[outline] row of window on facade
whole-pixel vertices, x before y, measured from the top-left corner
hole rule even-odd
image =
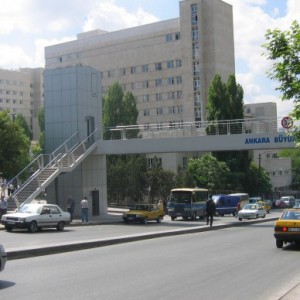
[[[73,58],[78,59],[82,57],[82,53],[78,52],[79,53],[70,53],[64,56],[59,56],[57,59],[58,62],[69,61],[73,59]],[[180,40],[180,32],[176,32],[174,33],[170,33],[165,35],[165,41],[168,42],[176,41]]]
[[[8,90],[4,90],[0,89],[0,94],[11,95],[18,96],[16,95],[23,96],[24,94],[24,92],[22,91],[18,91],[12,90],[14,91]]]
[[[143,129],[146,131],[156,131],[174,129],[182,129],[184,124],[183,120],[172,120],[174,121],[164,122],[157,122],[154,124],[144,123],[143,125]]]
[[[173,77],[169,77],[165,79],[159,78],[160,79],[151,80],[147,80],[140,82],[134,82],[130,83],[130,88],[132,90],[142,89],[156,87],[171,85],[182,84],[182,77],[180,76],[177,76]],[[102,87],[102,93],[104,94],[108,91],[109,87]],[[122,84],[123,90],[128,90],[128,86],[129,84]]]
[[[107,74],[107,78],[111,78],[121,76],[125,76],[129,74],[144,73],[155,71],[160,71],[164,69],[168,69],[179,68],[182,66],[182,62],[180,58],[175,60],[171,60],[164,62],[159,62],[152,65],[146,64],[140,66],[136,66],[126,67],[116,70],[108,70],[107,73],[106,72],[101,72],[101,78],[105,78],[105,73],[106,75]]]
[[[179,114],[183,113],[183,106],[181,105],[179,106],[173,106],[166,108],[160,107],[153,109],[144,109],[143,115],[146,116],[150,116],[150,111],[152,111],[156,112],[156,115],[175,114]]]
[[[6,84],[7,85],[24,86],[24,82],[15,80],[0,79],[0,84],[2,85]]]
[[[271,177],[281,176],[290,175],[291,173],[291,171],[289,170],[276,170],[278,171],[274,171],[268,172],[268,175]]]
[[[169,100],[183,99],[183,95],[182,91],[170,91],[172,92],[160,93],[150,94],[139,96],[139,101],[142,102],[149,102],[152,100],[158,101]]]
[[[19,104],[23,104],[23,100],[11,99],[6,99],[0,98],[0,103],[6,103]],[[30,104],[33,104],[33,102],[30,102]]]

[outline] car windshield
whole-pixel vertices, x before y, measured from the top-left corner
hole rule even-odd
[[[250,210],[254,210],[258,209],[258,206],[253,204],[247,204],[242,208],[245,209]]]
[[[299,212],[297,211],[285,211],[282,216],[281,219],[288,220],[300,220],[300,210]]]
[[[16,211],[19,213],[25,213],[40,214],[41,208],[41,206],[39,205],[26,204],[22,206]]]
[[[131,210],[135,210],[140,211],[148,210],[148,207],[150,206],[146,205],[135,205],[137,206],[133,206],[131,209]]]

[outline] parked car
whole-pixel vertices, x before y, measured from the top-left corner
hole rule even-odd
[[[242,221],[242,219],[250,219],[265,218],[266,214],[266,213],[265,209],[261,206],[257,204],[249,204],[251,203],[247,204],[238,212],[237,217],[240,220],[238,221]]]
[[[292,208],[295,204],[295,198],[292,196],[284,196],[279,199],[281,200],[279,201],[284,202],[285,208]]]
[[[3,271],[5,267],[7,259],[7,254],[3,245],[1,243],[0,245],[0,271]]]
[[[130,208],[129,212],[124,212],[123,215],[123,219],[124,223],[135,222],[137,222],[147,224],[149,220],[150,221],[154,220],[158,223],[160,223],[163,219],[164,215],[164,211],[163,207],[159,209],[158,205],[154,204],[137,204]]]
[[[18,209],[15,213],[9,213],[2,216],[1,221],[7,231],[10,231],[14,228],[26,228],[30,232],[35,232],[44,228],[49,228],[53,227],[60,231],[64,229],[65,225],[70,223],[70,213],[63,211],[58,205],[43,203],[44,204],[36,203],[32,203],[28,204],[25,204]]]
[[[300,199],[295,199],[295,204],[293,208],[300,208]]]
[[[254,203],[258,204],[263,207],[266,211],[268,213],[269,213],[272,207],[272,205],[266,201],[268,201],[269,200],[263,201],[261,197],[252,197],[250,198],[249,199],[249,203],[254,204]]]
[[[298,209],[288,209],[283,212],[281,216],[275,223],[274,232],[274,236],[276,240],[276,244],[277,248],[282,248],[284,243],[293,243],[300,244],[300,210]]]
[[[285,208],[286,206],[285,202],[281,199],[277,199],[275,202],[276,208]]]

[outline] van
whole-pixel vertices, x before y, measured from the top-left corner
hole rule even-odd
[[[218,216],[223,216],[227,214],[231,214],[234,216],[237,214],[238,208],[240,201],[240,197],[235,195],[225,195],[221,194],[223,195],[213,195],[212,198],[215,203],[216,207],[216,210],[215,215]]]
[[[280,198],[280,201],[283,202],[286,208],[292,208],[295,204],[295,200],[294,196],[284,196]]]

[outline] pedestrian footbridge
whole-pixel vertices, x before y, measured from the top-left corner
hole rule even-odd
[[[29,202],[38,195],[61,174],[73,171],[86,158],[91,155],[131,154],[193,152],[224,151],[256,150],[261,149],[279,149],[296,147],[292,132],[297,129],[297,124],[288,130],[282,127],[280,119],[273,118],[271,119],[260,119],[232,120],[217,122],[206,122],[161,124],[155,124],[128,126],[119,126],[112,128],[105,128],[101,130],[96,130],[82,140],[79,139],[79,132],[75,133],[51,154],[43,154],[39,156],[7,184],[13,183],[16,188],[9,201],[9,211],[27,202]]]

